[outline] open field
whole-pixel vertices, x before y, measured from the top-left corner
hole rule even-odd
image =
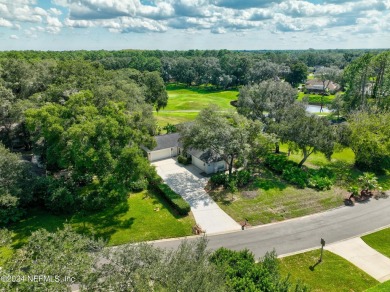
[[[387,228],[382,230],[362,237],[362,240],[368,245],[379,252],[386,256],[390,258],[390,228]]]
[[[159,125],[163,128],[167,123],[174,124],[191,121],[195,119],[199,111],[207,107],[211,104],[215,104],[224,110],[235,110],[235,108],[230,105],[230,101],[237,99],[238,91],[236,90],[221,91],[215,90],[209,87],[187,87],[183,85],[167,84],[167,91],[169,98],[167,107],[159,111],[154,113]]]
[[[327,292],[336,291],[334,292],[347,291],[363,291],[379,283],[370,276],[341,257],[325,250],[323,256],[323,261],[310,270],[310,268],[317,263],[320,254],[320,250],[316,250],[282,258],[279,259],[282,275],[286,276],[290,274],[293,281],[301,280],[310,287],[312,292],[318,292],[322,291]]]
[[[97,213],[89,214],[78,214],[71,216],[60,216],[54,215],[42,210],[34,210],[24,219],[9,229],[13,232],[13,247],[18,248],[26,242],[31,233],[41,228],[47,229],[49,231],[54,231],[62,227],[64,223],[70,223],[78,232],[95,236],[106,240],[108,245],[117,245],[131,242],[135,242],[191,235],[192,227],[195,223],[192,215],[183,217],[177,214],[174,210],[170,208],[167,202],[157,195],[149,191],[144,191],[139,193],[131,194],[127,201],[108,209]]]

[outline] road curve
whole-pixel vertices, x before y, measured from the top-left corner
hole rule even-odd
[[[243,231],[213,235],[208,236],[209,241],[208,248],[213,250],[220,247],[224,247],[235,250],[239,250],[247,248],[253,252],[257,258],[262,256],[268,251],[275,249],[278,255],[287,254],[313,248],[320,247],[320,239],[323,238],[328,244],[358,236],[390,225],[390,197],[387,198],[373,199],[365,203],[357,204],[352,207],[342,207],[325,212],[271,224],[254,227]],[[158,240],[151,243],[156,246],[163,248],[174,248],[178,246],[183,239]],[[196,240],[196,237],[188,237],[189,241]]]

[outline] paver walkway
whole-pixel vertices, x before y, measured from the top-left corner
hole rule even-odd
[[[354,238],[325,246],[325,250],[326,249],[344,258],[352,263],[380,282],[384,282],[390,279],[390,259],[375,250],[369,246],[360,238]]]
[[[212,199],[205,191],[204,188],[208,179],[200,175],[201,170],[192,165],[184,166],[180,165],[175,159],[166,159],[152,163],[156,168],[157,172],[162,178],[173,190],[179,194],[190,204],[192,212],[198,225],[208,234],[212,234],[232,231],[241,230],[241,226],[223,211]]]

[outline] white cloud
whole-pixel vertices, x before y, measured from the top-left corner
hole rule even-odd
[[[9,38],[12,39],[16,40],[20,38],[16,35],[10,35]]]
[[[326,42],[325,36],[356,35],[366,36],[369,32],[381,37],[390,30],[390,0],[327,0],[327,2],[308,0],[158,0],[52,0],[50,7],[39,7],[39,2],[34,0],[13,0],[0,2],[0,26],[9,29],[36,28],[28,32],[25,36],[40,36],[46,33],[57,35],[72,28],[88,31],[89,28],[105,28],[106,33],[173,33],[193,34],[207,33],[219,38],[227,35],[234,36],[238,34],[244,39],[244,35],[251,37],[251,35],[277,34],[285,36],[314,35],[317,40]]]
[[[9,21],[3,18],[0,18],[0,27],[7,27],[9,28],[13,27],[13,24]]]

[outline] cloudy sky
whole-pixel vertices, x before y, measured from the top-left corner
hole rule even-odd
[[[338,48],[390,48],[390,0],[289,0],[285,1],[251,0],[47,0],[0,0],[0,50],[64,50],[87,49],[161,49],[165,50],[206,49],[304,49],[313,48],[317,49]]]

